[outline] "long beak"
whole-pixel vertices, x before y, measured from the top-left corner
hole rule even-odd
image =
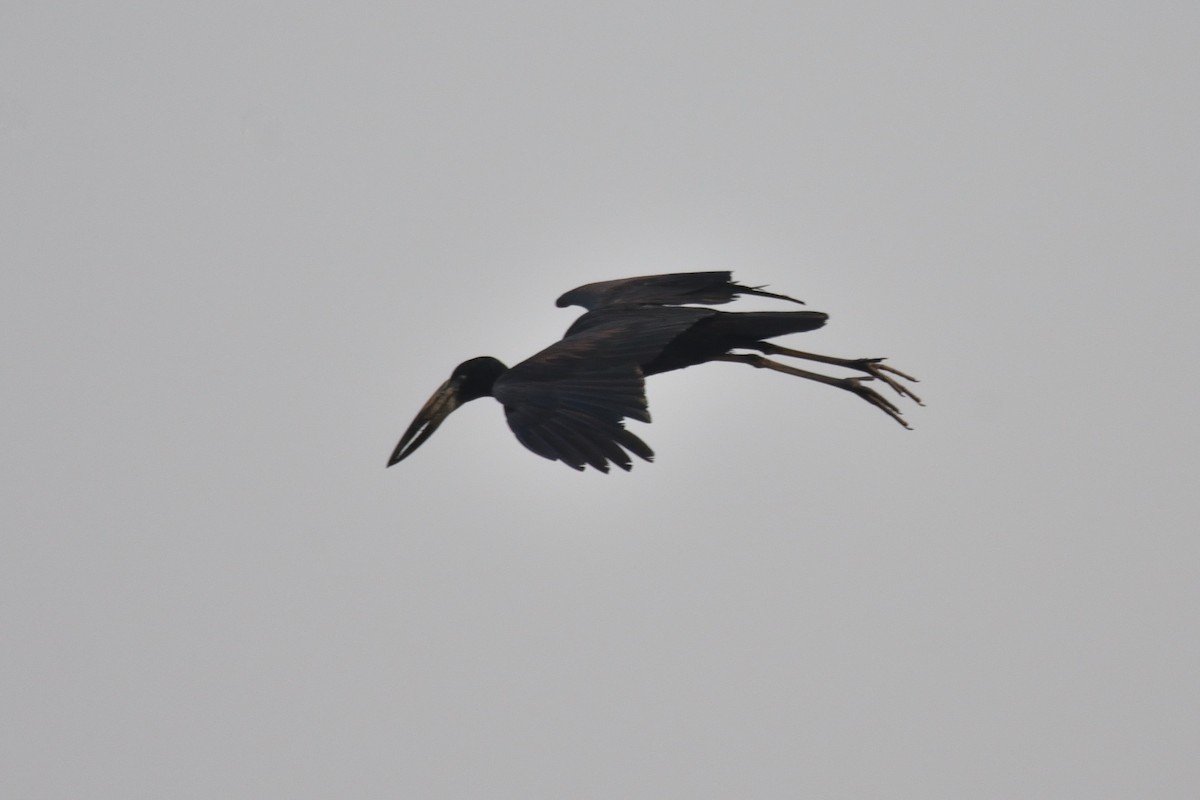
[[[458,383],[451,379],[442,384],[423,406],[398,443],[389,460],[387,466],[392,466],[407,457],[423,444],[435,431],[440,425],[460,404]]]

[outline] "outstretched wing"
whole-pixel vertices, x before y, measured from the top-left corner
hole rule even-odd
[[[715,305],[727,303],[744,294],[773,298],[803,304],[800,300],[732,282],[730,270],[654,275],[591,283],[566,292],[555,302],[558,307],[577,305],[589,310],[619,305],[679,305],[692,304]]]
[[[703,309],[629,307],[585,315],[590,321],[581,329],[513,367],[498,378],[493,388],[494,397],[503,404],[508,424],[520,442],[538,455],[562,462],[580,471],[589,466],[608,473],[610,462],[627,471],[632,465],[630,453],[650,462],[654,451],[623,425],[624,418],[650,422],[641,366],[652,360],[676,337],[713,312]]]

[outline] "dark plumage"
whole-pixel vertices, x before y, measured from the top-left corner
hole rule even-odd
[[[454,409],[466,401],[492,395],[503,405],[509,426],[522,444],[535,453],[582,471],[588,465],[607,473],[612,463],[627,471],[632,465],[631,454],[650,462],[654,452],[623,425],[624,418],[650,422],[644,388],[644,377],[711,361],[731,361],[775,370],[831,385],[858,395],[907,427],[897,407],[864,383],[877,377],[902,396],[921,401],[893,377],[916,380],[874,359],[844,359],[784,349],[765,340],[784,335],[814,330],[824,325],[828,315],[814,311],[769,311],[730,313],[685,304],[721,305],[746,294],[801,303],[793,298],[733,283],[729,271],[646,276],[588,284],[560,296],[558,306],[579,305],[589,310],[572,324],[561,340],[510,368],[490,356],[465,361],[425,404],[392,453],[388,467],[414,452]],[[866,376],[835,378],[768,360],[759,353],[811,360],[864,372]],[[758,353],[737,353],[733,350],[754,350]]]
[[[803,304],[803,302],[784,295],[763,291],[761,287],[747,287],[732,282],[730,271],[709,271],[705,272],[664,274],[620,279],[587,284],[569,291],[560,296],[556,302],[557,307],[580,306],[589,310],[623,304],[646,305],[676,305],[693,304],[716,305],[730,302],[742,293]]]

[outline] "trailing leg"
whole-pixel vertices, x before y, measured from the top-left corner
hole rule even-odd
[[[741,354],[729,353],[715,357],[714,360],[742,363],[758,368],[766,368],[833,386],[850,392],[883,411],[904,427],[911,429],[895,405],[873,389],[863,384],[874,379],[869,377],[836,378],[781,364],[756,354]]]
[[[884,358],[871,358],[847,359],[788,349],[766,341],[756,343],[753,347],[768,355],[780,355],[804,359],[860,371],[880,380],[888,385],[901,396],[910,398],[919,405],[923,405],[922,400],[906,386],[900,383],[891,376],[894,375],[914,383],[919,380],[901,371],[883,363]]]

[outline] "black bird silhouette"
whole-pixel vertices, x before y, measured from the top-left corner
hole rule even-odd
[[[432,435],[447,416],[465,402],[491,395],[503,405],[508,424],[520,442],[532,452],[582,471],[587,465],[608,473],[610,463],[628,471],[632,465],[630,453],[650,462],[655,454],[642,440],[624,427],[623,418],[650,422],[644,387],[644,377],[711,361],[727,361],[774,370],[843,389],[863,399],[908,428],[897,406],[865,383],[876,379],[920,405],[922,400],[896,378],[916,382],[915,378],[882,363],[882,358],[845,359],[787,349],[765,341],[782,335],[814,330],[824,325],[829,316],[815,311],[722,312],[689,304],[720,305],[746,294],[804,304],[795,298],[733,283],[729,270],[636,277],[588,284],[565,293],[556,301],[559,307],[577,305],[587,309],[558,342],[510,368],[489,355],[468,360],[456,367],[451,377],[429,398],[400,440],[387,463],[389,467],[409,456]],[[836,378],[772,361],[762,354],[809,360],[862,372],[862,376]],[[737,353],[733,350],[754,350],[758,353]]]

